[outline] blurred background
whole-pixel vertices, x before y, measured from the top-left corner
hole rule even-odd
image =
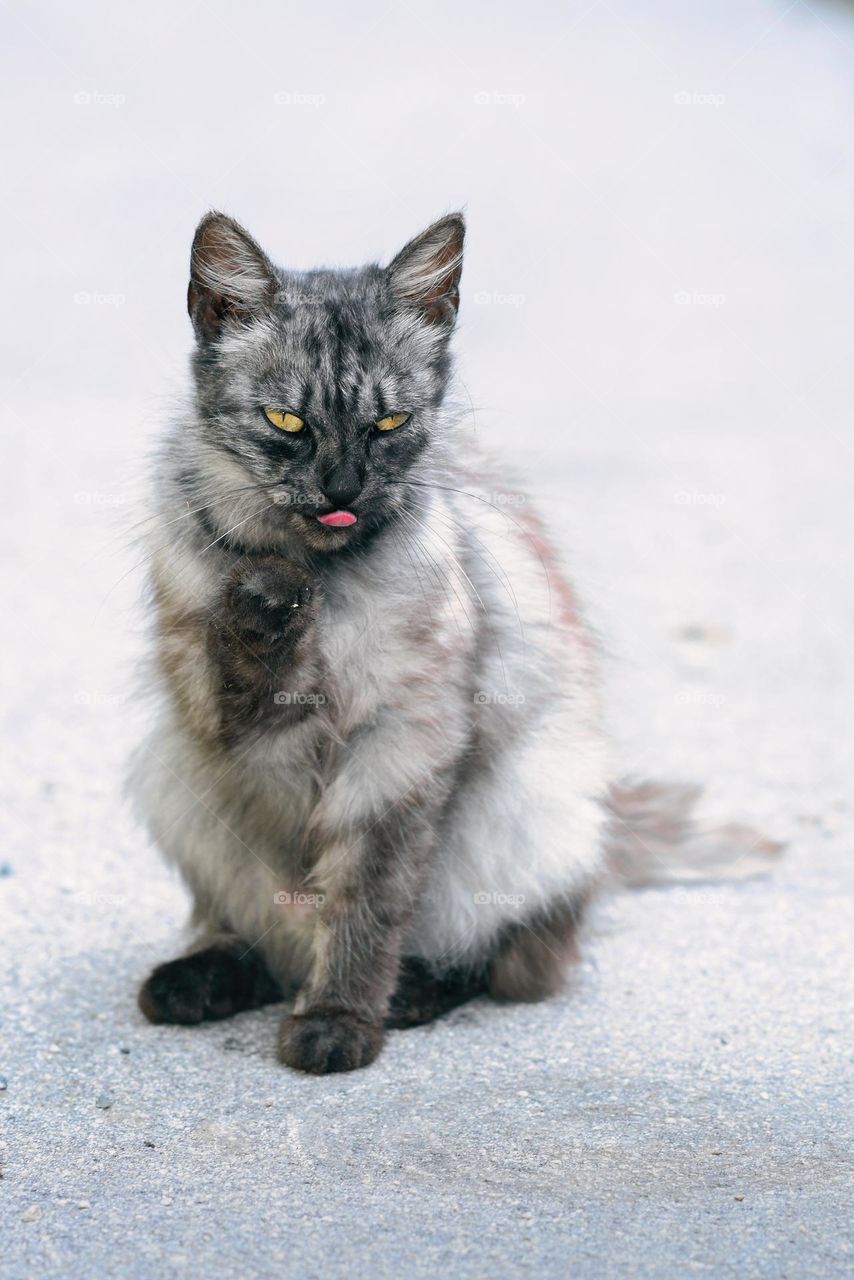
[[[143,5],[10,0],[0,8],[0,82],[5,122],[0,207],[4,253],[0,402],[6,454],[1,553],[6,574],[2,791],[7,830],[0,856],[2,930],[14,949],[10,990],[27,993],[21,1063],[34,1042],[77,1047],[62,1083],[87,1099],[88,1080],[109,1071],[78,990],[125,1028],[139,975],[176,950],[187,899],[120,806],[123,761],[141,733],[135,669],[146,642],[138,527],[145,515],[146,461],[186,383],[191,332],[185,309],[189,246],[198,217],[214,206],[239,218],[276,261],[295,267],[384,260],[439,214],[463,206],[469,229],[457,349],[474,428],[543,503],[604,639],[608,707],[623,767],[707,781],[711,808],[748,817],[791,843],[775,887],[620,898],[597,952],[596,1000],[567,1005],[552,1032],[533,1021],[532,1044],[574,1042],[593,1075],[608,1062],[627,970],[656,998],[655,1017],[630,1019],[630,1038],[647,1063],[670,1051],[702,1077],[709,1048],[690,1016],[722,990],[743,1051],[732,1079],[749,1080],[756,1061],[781,1080],[799,1053],[830,1080],[834,1061],[826,1034],[843,1005],[846,932],[838,902],[850,831],[852,665],[852,295],[854,291],[854,8],[821,0],[648,0],[386,3],[149,0]],[[438,1040],[394,1043],[416,1076]],[[742,970],[766,975],[761,997],[725,968],[735,955]],[[187,1048],[180,1037],[156,1044],[178,1073]],[[269,1026],[258,1021],[257,1072],[269,1071]],[[190,1124],[194,1103],[179,1091],[173,1104]],[[60,1087],[48,1056],[38,1079]],[[820,1141],[804,1119],[803,1150]]]

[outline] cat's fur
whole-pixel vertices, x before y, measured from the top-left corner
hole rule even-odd
[[[479,991],[514,1000],[537,1000],[558,990],[584,903],[602,876],[609,843],[665,854],[685,833],[663,822],[653,794],[614,790],[599,708],[595,646],[543,529],[528,506],[507,502],[507,484],[466,440],[453,405],[449,343],[458,305],[464,226],[460,214],[444,218],[406,246],[388,268],[296,273],[277,269],[238,223],[212,213],[197,228],[188,301],[196,336],[193,407],[176,423],[160,459],[157,478],[159,522],[151,547],[160,712],[156,729],[135,760],[133,791],[155,841],[179,868],[193,895],[199,937],[188,955],[155,970],[140,992],[140,1006],[152,1021],[198,1022],[295,995],[280,1033],[280,1057],[291,1066],[321,1073],[366,1065],[380,1050],[384,1028],[426,1021]],[[261,412],[268,404],[298,414],[308,425],[293,437],[275,429]],[[359,513],[351,529],[323,528],[315,515],[342,506]],[[412,417],[394,432],[377,432],[376,420],[398,410]],[[616,838],[639,799],[647,802],[627,841]]]

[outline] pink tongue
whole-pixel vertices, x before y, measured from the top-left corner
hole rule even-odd
[[[317,520],[324,525],[337,528],[351,526],[357,522],[357,517],[354,513],[343,510],[337,510],[326,514],[317,516]]]

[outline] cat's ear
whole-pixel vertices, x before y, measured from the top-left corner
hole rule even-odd
[[[275,271],[266,256],[254,240],[235,220],[221,213],[211,212],[202,219],[196,231],[191,252],[190,281],[188,291],[188,310],[199,342],[212,340],[222,332],[223,325],[230,321],[243,322],[263,310],[271,302],[275,289]]]
[[[459,307],[459,286],[462,268],[465,225],[462,213],[453,213],[434,223],[401,250],[387,269],[393,292],[404,306],[418,311],[428,324],[450,328],[453,324]]]

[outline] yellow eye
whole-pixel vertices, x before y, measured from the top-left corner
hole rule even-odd
[[[268,420],[275,426],[280,429],[290,433],[296,433],[302,430],[305,424],[303,420],[293,413],[278,410],[271,407],[264,407],[264,413]]]
[[[406,413],[394,413],[379,419],[376,423],[377,428],[381,431],[390,431],[406,423],[410,419],[410,414]]]

